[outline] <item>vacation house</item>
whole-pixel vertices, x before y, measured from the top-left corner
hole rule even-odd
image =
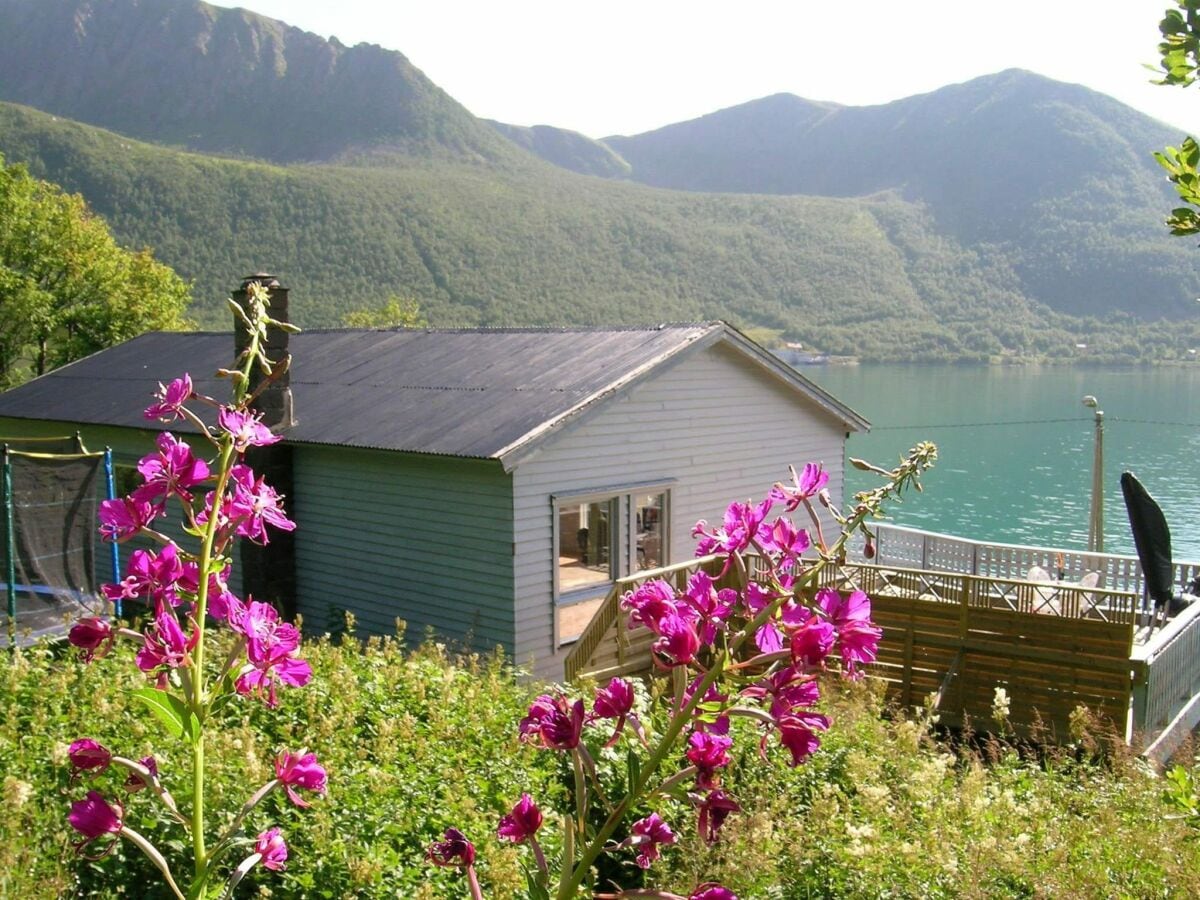
[[[300,612],[309,631],[336,628],[350,609],[363,633],[391,633],[401,617],[414,637],[426,631],[485,650],[498,646],[540,675],[559,677],[565,648],[578,636],[615,578],[691,556],[696,519],[719,519],[729,500],[758,498],[794,464],[824,462],[834,499],[840,501],[845,438],[868,422],[727,324],[717,323],[616,328],[307,331],[290,337],[290,385],[281,382],[261,402],[286,439],[266,462],[299,527],[294,535],[281,535],[243,567],[243,589]],[[0,435],[31,436],[80,432],[88,446],[112,446],[117,463],[130,466],[150,449],[155,428],[141,416],[158,384],[189,371],[201,393],[226,397],[228,386],[213,375],[233,357],[234,341],[229,333],[151,333],[67,366],[0,395]],[[286,309],[286,289],[272,288],[274,315]]]

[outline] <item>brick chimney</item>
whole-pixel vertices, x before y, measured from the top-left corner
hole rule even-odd
[[[289,619],[296,615],[296,578],[294,533],[269,529],[269,543],[263,547],[243,538],[240,543],[240,558],[242,573],[242,596],[270,603]],[[270,446],[249,448],[245,456],[246,463],[284,497],[284,509],[295,520],[296,510],[293,470],[293,448],[286,439]],[[251,406],[273,432],[285,434],[295,423],[289,371],[264,388]],[[248,284],[257,282],[268,290],[270,302],[269,315],[278,321],[289,322],[288,292],[271,273],[259,273],[246,277],[232,298],[240,304],[246,303]],[[266,357],[276,363],[289,353],[289,333],[271,328],[265,348]],[[235,317],[235,345],[239,354],[248,346],[249,336],[243,323]],[[252,370],[250,385],[252,391],[260,386],[265,376],[257,367]]]

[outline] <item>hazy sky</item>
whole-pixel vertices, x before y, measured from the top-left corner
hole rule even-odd
[[[1200,86],[1187,89],[1152,86],[1144,63],[1156,64],[1157,24],[1171,0],[885,0],[775,0],[689,0],[611,0],[589,3],[565,0],[248,0],[242,4],[221,0],[217,5],[238,5],[347,44],[369,41],[403,53],[430,78],[476,115],[521,125],[550,124],[596,136],[636,133],[778,92],[853,105],[880,103],[1016,66],[1060,80],[1082,83],[1178,127],[1200,131]]]

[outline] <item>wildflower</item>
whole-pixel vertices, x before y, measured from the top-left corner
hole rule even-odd
[[[233,488],[231,496],[227,498],[228,508],[224,510],[227,520],[237,522],[236,533],[257,543],[268,544],[266,525],[285,531],[295,530],[295,523],[287,517],[281,505],[281,496],[260,476],[256,478],[253,471],[247,466],[239,464],[230,470],[230,483]]]
[[[878,645],[882,635],[882,629],[870,622],[854,621],[844,626],[839,633],[840,652],[844,665],[846,674],[851,678],[858,678],[861,674],[857,669],[857,663],[872,663],[877,657]]]
[[[677,837],[667,823],[655,812],[636,822],[631,827],[632,836],[627,843],[638,848],[636,862],[642,869],[647,869],[660,855],[659,847],[676,843]]]
[[[708,791],[698,806],[698,814],[697,827],[699,836],[709,845],[717,843],[719,839],[719,832],[726,819],[731,813],[740,812],[741,808],[739,804],[723,791],[718,789]]]
[[[136,655],[135,661],[139,669],[149,674],[158,673],[158,689],[165,689],[167,681],[167,670],[187,665],[187,654],[192,650],[199,635],[198,630],[189,638],[181,627],[175,615],[161,607],[156,614],[153,622],[143,634],[143,645]]]
[[[69,824],[82,835],[83,839],[73,845],[77,853],[81,853],[88,844],[110,833],[115,834],[122,830],[124,810],[119,804],[109,804],[102,795],[95,791],[89,791],[84,799],[73,803],[68,818]],[[115,846],[115,842],[100,855],[106,855]]]
[[[111,647],[115,638],[115,631],[107,620],[102,618],[89,616],[79,619],[71,628],[68,633],[68,640],[70,644],[79,648],[81,657],[86,662],[90,662],[97,656],[103,656]],[[103,647],[105,652],[98,652]]]
[[[98,517],[100,521],[100,532],[104,540],[116,542],[120,542],[136,535],[157,516],[158,512],[151,503],[131,497],[101,501],[98,510]]]
[[[218,413],[218,423],[220,428],[232,436],[235,453],[244,453],[251,446],[267,446],[282,440],[282,436],[272,434],[269,428],[261,423],[260,417],[251,413],[222,406]]]
[[[799,665],[817,666],[821,664],[832,648],[836,637],[834,626],[812,615],[802,626],[791,634],[791,651],[794,664]]]
[[[228,623],[237,631],[245,635],[248,664],[243,669],[235,683],[235,690],[242,694],[262,695],[267,706],[273,709],[277,704],[276,686],[281,683],[290,686],[303,686],[311,679],[312,671],[308,663],[296,657],[300,641],[299,631],[288,623],[280,621],[278,614],[272,606],[250,599],[237,620],[231,615]]]
[[[440,867],[468,867],[473,866],[475,859],[475,848],[462,832],[454,828],[447,828],[444,833],[444,840],[433,844],[428,848],[427,858]]]
[[[111,762],[112,754],[108,749],[93,739],[79,739],[70,744],[68,751],[68,757],[72,766],[72,776],[76,777],[86,771],[97,770],[97,774],[104,771]]]
[[[715,787],[715,770],[727,766],[731,761],[728,752],[733,742],[730,737],[703,732],[694,732],[689,739],[690,746],[685,755],[689,761],[697,770],[697,786],[706,789]]]
[[[254,852],[260,856],[262,865],[266,868],[273,871],[281,871],[285,869],[288,856],[288,850],[280,829],[276,826],[259,834],[254,846]]]
[[[617,719],[612,735],[605,746],[613,746],[621,733],[627,720],[631,721],[635,730],[641,734],[640,724],[632,714],[634,695],[633,686],[624,679],[613,677],[605,688],[598,689],[593,704],[593,709],[590,720],[601,719]]]
[[[185,573],[185,568],[178,555],[178,549],[174,543],[169,543],[158,553],[146,550],[136,550],[131,554],[127,570],[127,577],[117,584],[106,584],[102,588],[105,597],[111,601],[145,598],[152,598],[159,604],[179,605],[180,601],[175,587]]]
[[[708,532],[708,524],[705,520],[698,521],[691,534],[698,539],[696,555],[703,556],[719,551],[727,553],[741,552],[749,548],[774,501],[769,497],[755,505],[737,502],[730,504],[725,513],[723,527]]]
[[[810,546],[810,539],[806,530],[796,528],[790,520],[781,516],[770,526],[762,525],[758,532],[758,538],[763,547],[768,553],[777,554],[781,557],[780,566],[784,569],[790,569],[799,558]]]
[[[522,740],[537,742],[549,749],[571,750],[579,745],[585,714],[583,700],[578,700],[570,706],[564,696],[541,695],[531,705],[528,713],[519,725],[519,733]]]
[[[710,684],[699,704],[692,725],[694,731],[723,735],[728,733],[730,725],[730,716],[713,711],[723,707],[729,696],[719,693],[714,683]],[[697,676],[684,691],[683,702],[685,706],[690,703],[703,676]]]
[[[195,458],[188,444],[178,441],[170,432],[164,432],[156,439],[158,453],[145,456],[139,462],[137,467],[144,480],[144,484],[135,490],[132,496],[135,500],[148,502],[161,512],[168,501],[173,495],[188,504],[193,500],[188,489],[208,479],[210,474],[207,463],[202,459]]]
[[[172,381],[166,386],[159,382],[159,388],[155,395],[158,402],[145,409],[144,414],[145,419],[158,419],[169,422],[181,417],[183,404],[194,395],[193,384],[189,374],[184,375]]]
[[[710,644],[714,641],[717,629],[721,627],[735,607],[738,598],[737,592],[731,589],[716,590],[712,578],[705,572],[699,570],[690,577],[687,588],[682,597],[683,601],[694,610],[704,626],[700,637],[703,644]]]
[[[815,731],[829,730],[829,718],[814,712],[802,711],[795,711],[777,721],[781,743],[791,754],[790,765],[794,767],[807,760],[821,745]]]
[[[736,894],[732,891],[716,882],[706,882],[701,884],[688,896],[687,900],[739,900]]]
[[[653,652],[658,656],[664,657],[665,661],[658,664],[670,668],[692,662],[701,645],[700,639],[693,625],[680,615],[669,615],[662,619],[657,630],[659,637],[652,645]]]
[[[681,614],[680,605],[677,601],[674,588],[667,582],[661,579],[653,579],[640,585],[634,590],[623,595],[620,605],[623,610],[630,612],[628,627],[633,628],[642,623],[658,634],[661,621],[668,616]],[[692,610],[684,605],[686,611],[681,613],[687,615],[694,614]]]
[[[792,468],[793,487],[777,483],[772,489],[770,495],[773,500],[786,503],[786,509],[790,512],[798,508],[802,502],[818,494],[829,483],[829,474],[818,464],[809,462],[805,465],[799,476]]]
[[[124,787],[127,792],[134,793],[141,790],[149,785],[149,782],[139,773],[131,771],[124,783]],[[158,768],[156,760],[152,755],[148,755],[139,760],[140,765],[146,768],[149,774],[153,778],[157,778],[158,774]]]
[[[284,751],[278,755],[275,761],[276,779],[284,786],[288,797],[296,806],[305,807],[311,805],[298,795],[295,788],[300,788],[323,795],[327,788],[327,775],[325,769],[318,764],[315,753],[299,755]]]
[[[536,804],[528,793],[523,793],[511,812],[502,817],[497,832],[499,839],[521,844],[528,839],[534,837],[541,826],[543,821],[543,816]]]

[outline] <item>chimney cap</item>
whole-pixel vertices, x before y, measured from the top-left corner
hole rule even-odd
[[[257,282],[262,286],[268,288],[276,288],[280,286],[275,275],[265,272],[260,272],[255,274],[244,277],[241,286],[242,290],[246,290],[251,282]]]

